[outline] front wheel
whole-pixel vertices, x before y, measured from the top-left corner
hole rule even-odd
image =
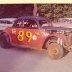
[[[55,43],[51,43],[50,46],[49,44],[47,49],[49,57],[53,59],[58,59],[63,57],[64,52],[62,46],[58,45],[60,44]]]
[[[2,48],[10,48],[11,45],[10,44],[9,38],[7,34],[5,33],[3,33],[0,37],[0,44]]]

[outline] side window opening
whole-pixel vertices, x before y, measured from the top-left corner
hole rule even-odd
[[[38,26],[36,22],[36,21],[29,19],[25,19],[23,20],[17,20],[13,26],[13,27],[17,27],[26,28],[38,28]]]
[[[22,23],[23,25],[22,20],[19,20],[15,21],[15,22],[13,26],[14,27],[22,27]]]
[[[41,27],[48,26],[51,24],[47,24],[49,23],[45,20],[39,20],[39,23]]]
[[[36,22],[37,21],[32,20],[28,20],[28,24],[30,28],[38,28],[38,26]]]

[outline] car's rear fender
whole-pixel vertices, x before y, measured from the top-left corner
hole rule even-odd
[[[49,35],[46,39],[44,43],[42,48],[44,49],[48,49],[46,48],[46,44],[50,39],[54,39],[57,40],[57,43],[63,46],[64,47],[65,47],[64,44],[67,46],[69,46],[69,44],[67,40],[65,35],[62,34],[58,35],[60,34],[55,34],[53,35]]]

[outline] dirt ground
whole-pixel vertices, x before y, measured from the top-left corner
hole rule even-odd
[[[49,58],[46,52],[42,52],[28,49],[13,48],[9,49],[4,49],[0,47],[0,72],[72,72],[72,53],[70,52],[69,54],[62,58],[58,60],[53,60]]]

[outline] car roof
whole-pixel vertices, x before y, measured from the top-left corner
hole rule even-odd
[[[12,22],[16,20],[18,18],[1,18],[0,20],[4,21],[8,20],[6,21],[11,21]]]
[[[48,20],[46,18],[39,16],[24,16],[17,18],[20,19],[27,19],[38,20]]]

